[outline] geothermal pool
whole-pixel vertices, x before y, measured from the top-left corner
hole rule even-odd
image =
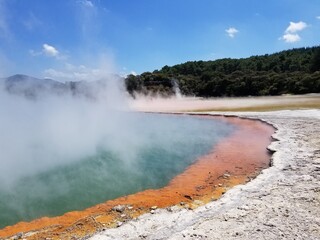
[[[124,131],[118,128],[116,136],[108,136],[107,131],[105,136],[101,138],[101,142],[97,145],[94,154],[88,154],[72,160],[61,161],[46,168],[41,168],[34,172],[30,171],[11,182],[0,186],[0,228],[22,221],[27,221],[44,216],[57,216],[73,210],[81,210],[99,203],[122,196],[148,189],[160,188],[168,184],[172,178],[181,173],[201,156],[212,150],[213,146],[236,130],[235,126],[217,119],[208,119],[186,116],[155,114],[146,114],[126,113],[121,115],[121,118],[128,118],[130,127],[123,127]]]

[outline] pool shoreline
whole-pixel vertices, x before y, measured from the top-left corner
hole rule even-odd
[[[218,143],[212,152],[202,157],[189,167],[181,174],[177,176],[164,188],[153,190],[147,190],[134,194],[108,201],[89,208],[82,211],[77,211],[69,212],[61,216],[50,218],[45,217],[28,222],[21,222],[12,226],[8,226],[0,230],[0,237],[8,237],[24,231],[24,238],[31,239],[36,239],[42,237],[48,237],[51,239],[67,239],[73,236],[84,237],[107,228],[119,226],[123,223],[131,220],[144,213],[149,212],[153,213],[158,208],[163,208],[175,205],[180,208],[192,209],[209,202],[217,199],[233,186],[245,183],[258,175],[260,171],[266,168],[270,165],[271,153],[267,153],[266,149],[271,143],[271,136],[274,132],[275,128],[268,124],[260,120],[251,120],[244,118],[217,115],[213,117],[237,125],[239,128],[235,133]],[[263,163],[254,159],[261,151],[264,155]],[[199,117],[212,118],[211,116],[196,113],[198,114],[190,114]],[[250,151],[251,156],[245,164],[249,164],[244,168],[243,165]],[[231,169],[226,168],[227,163],[230,165],[229,159],[233,160]],[[122,208],[117,210],[111,208],[119,204]],[[217,162],[221,160],[223,158],[225,163],[218,166]],[[264,138],[263,142],[257,142],[260,138]],[[251,132],[246,136],[246,131]],[[247,151],[242,151],[245,146]],[[233,147],[234,151],[229,150]],[[230,146],[231,143],[236,145]]]
[[[137,219],[116,229],[110,229],[96,234],[90,239],[95,240],[110,239],[141,239],[141,235],[146,239],[170,239],[174,240],[193,239],[212,239],[216,240],[235,239],[247,240],[252,239],[319,239],[320,229],[319,187],[320,177],[319,173],[320,159],[320,131],[319,127],[320,109],[305,109],[301,110],[288,110],[264,112],[207,112],[211,114],[237,115],[241,117],[263,120],[275,126],[277,130],[272,137],[278,140],[271,143],[268,147],[274,153],[271,158],[272,166],[264,170],[253,180],[243,185],[239,185],[232,188],[216,201],[211,202],[194,210],[180,209],[170,212],[164,209],[159,210],[154,214],[145,214]]]

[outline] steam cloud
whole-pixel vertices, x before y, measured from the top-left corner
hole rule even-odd
[[[43,216],[55,216],[71,210],[80,209],[91,206],[100,202],[147,188],[161,187],[198,157],[208,151],[221,138],[229,134],[233,128],[222,123],[188,117],[166,116],[131,112],[127,96],[119,79],[108,75],[105,87],[99,85],[89,90],[89,97],[85,94],[78,95],[73,92],[50,92],[50,89],[42,88],[42,93],[33,98],[20,95],[21,89],[9,94],[4,85],[0,85],[0,228],[24,220],[29,220]]]
[[[140,151],[149,145],[154,144],[164,149],[172,149],[176,148],[167,142],[167,138],[178,143],[187,141],[184,134],[189,131],[191,132],[198,128],[194,124],[187,130],[182,131],[181,123],[173,123],[165,118],[158,117],[151,120],[132,112],[127,93],[123,90],[123,82],[116,78],[108,75],[105,88],[93,88],[94,100],[83,96],[76,96],[71,93],[52,94],[47,89],[35,99],[8,93],[0,83],[0,190],[4,187],[12,187],[14,183],[24,177],[29,176],[52,169],[59,166],[63,166],[94,156],[105,149],[112,150],[123,162],[123,166],[132,168]],[[176,132],[181,131],[185,133],[180,135]],[[187,121],[185,124],[192,124]]]
[[[123,110],[127,109],[125,101],[125,95],[121,91],[121,83],[115,79],[110,78],[107,83],[107,87],[103,90],[97,90],[95,100],[89,100],[84,97],[79,96],[77,97],[70,94],[59,95],[49,94],[43,95],[35,100],[26,99],[25,97],[10,94],[5,91],[3,86],[1,86],[0,95],[0,147],[1,151],[0,156],[0,180],[1,184],[9,183],[24,176],[32,174],[67,162],[65,161],[75,161],[84,157],[94,155],[96,151],[106,143],[114,145],[115,148],[119,148],[116,138],[108,139],[109,136],[115,136],[120,130],[130,132],[129,127],[131,121],[126,120],[127,124],[123,124]]]

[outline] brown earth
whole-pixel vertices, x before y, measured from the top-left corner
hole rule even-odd
[[[166,187],[159,189],[152,189],[123,197],[100,204],[81,211],[75,211],[67,213],[61,216],[51,218],[45,217],[29,222],[21,222],[14,225],[6,227],[0,231],[0,237],[4,238],[8,238],[22,232],[23,238],[32,239],[76,239],[90,235],[98,231],[111,227],[116,227],[119,222],[124,222],[150,211],[154,207],[163,208],[175,205],[179,205],[180,207],[193,208],[218,198],[228,189],[238,184],[242,184],[259,174],[261,170],[268,167],[270,163],[270,154],[266,148],[270,143],[274,128],[259,121],[229,117],[214,116],[214,117],[238,126],[237,130],[229,137],[220,142],[210,153],[198,159],[196,163],[187,168],[184,172],[173,179]],[[117,205],[122,205],[124,209],[118,212],[111,209]],[[201,117],[213,118],[208,116]]]

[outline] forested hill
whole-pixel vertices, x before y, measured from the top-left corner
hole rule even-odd
[[[134,96],[135,93],[146,94],[158,94],[168,96],[174,93],[175,86],[178,85],[182,94],[205,97],[224,96],[250,96],[290,94],[320,93],[320,46],[316,47],[294,49],[268,55],[256,56],[242,59],[221,59],[213,61],[194,61],[176,65],[171,67],[165,66],[160,70],[156,70],[153,72],[146,72],[136,76],[129,74],[125,80],[128,92]]]

